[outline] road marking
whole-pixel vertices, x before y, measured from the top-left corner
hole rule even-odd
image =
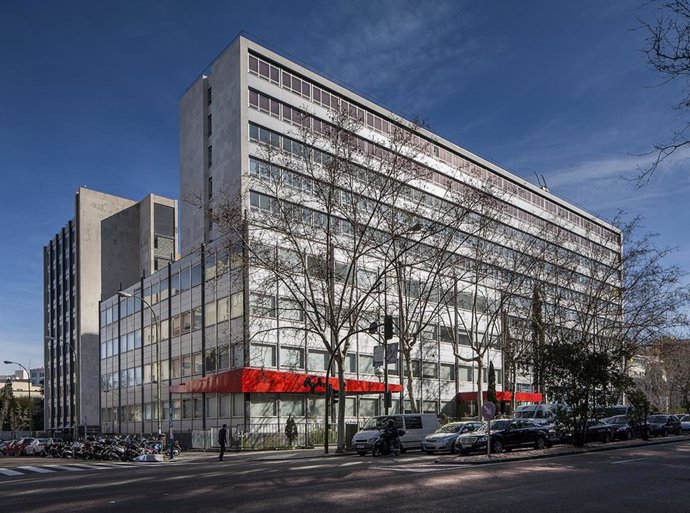
[[[86,469],[74,466],[68,465],[50,464],[52,465],[46,465],[47,468],[49,468],[67,471],[82,471],[86,470]]]
[[[5,468],[0,468],[0,474],[7,475],[5,476],[23,475],[23,473],[21,472],[17,472],[17,471]]]
[[[619,464],[632,462],[644,460],[647,458],[637,458],[635,459],[626,460],[614,461],[610,463],[612,464]]]
[[[75,466],[84,469],[103,470],[107,469],[114,468],[113,466],[105,465],[95,465],[83,463],[79,463],[77,464],[72,464]]]
[[[420,473],[426,473],[446,471],[457,468],[463,467],[459,465],[445,466],[434,465],[432,466],[401,467],[387,466],[371,467],[372,469],[377,470],[388,470],[397,472]]]
[[[356,465],[360,465],[364,463],[363,461],[353,461],[355,462],[351,462],[340,464],[339,467],[344,467]]]
[[[329,465],[321,464],[319,465],[310,465],[306,466],[292,467],[287,470],[306,470],[311,469],[320,468],[328,466]]]
[[[32,472],[41,473],[51,473],[56,471],[50,469],[38,467],[30,466],[19,466],[18,468]]]

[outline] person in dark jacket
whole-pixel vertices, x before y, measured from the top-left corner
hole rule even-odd
[[[223,461],[223,458],[225,450],[228,437],[227,425],[223,424],[222,428],[218,431],[218,441],[220,448],[219,461]]]

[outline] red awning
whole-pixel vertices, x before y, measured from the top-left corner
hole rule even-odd
[[[526,392],[516,392],[515,397],[517,402],[526,402],[541,403],[543,399],[542,393]],[[477,394],[476,392],[460,392],[457,397],[458,401],[469,401],[476,400]],[[509,391],[497,391],[496,396],[499,401],[509,402],[512,398],[512,393]],[[483,400],[488,400],[488,392],[483,390],[482,395]]]
[[[170,387],[170,393],[314,393],[325,393],[325,376],[252,368],[239,368],[220,373],[214,374]],[[345,388],[348,394],[384,393],[384,382],[346,379]],[[402,387],[398,384],[388,384],[389,392],[400,392]],[[334,390],[339,390],[338,377],[330,377],[330,383]],[[309,385],[310,380],[314,385],[313,392]]]

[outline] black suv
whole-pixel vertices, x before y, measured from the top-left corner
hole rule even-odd
[[[681,424],[679,419],[675,415],[661,414],[647,416],[647,424],[650,429],[650,434],[657,436],[666,436],[671,433],[679,435],[681,432]]]
[[[491,453],[498,453],[518,447],[531,446],[537,449],[541,449],[552,446],[554,434],[548,426],[540,425],[529,419],[501,419],[491,423]],[[456,451],[464,455],[477,451],[486,451],[487,439],[486,425],[473,433],[459,436],[456,441]]]

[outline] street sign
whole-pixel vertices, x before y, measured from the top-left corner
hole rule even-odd
[[[390,364],[396,363],[398,360],[398,343],[390,343],[389,345],[388,343],[387,356],[387,363]]]
[[[481,414],[483,419],[488,421],[494,417],[496,413],[496,407],[494,403],[490,402],[484,402],[481,407]]]
[[[383,345],[379,345],[374,347],[373,358],[373,367],[379,367],[383,366],[384,362],[385,347]]]

